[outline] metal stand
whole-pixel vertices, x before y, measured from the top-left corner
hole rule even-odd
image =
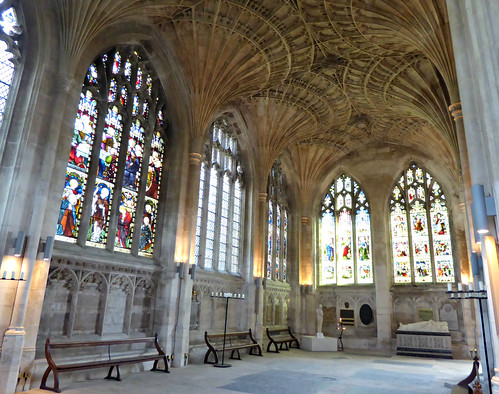
[[[227,368],[233,366],[230,364],[225,364],[224,361],[225,351],[226,341],[226,337],[228,312],[228,308],[229,298],[233,298],[229,295],[231,293],[228,293],[224,294],[224,298],[226,298],[225,318],[224,331],[223,341],[222,356],[222,362],[220,363],[216,363],[212,366],[222,368]]]
[[[340,330],[340,334],[338,337],[337,349],[338,351],[342,351],[344,350],[344,346],[342,340],[342,336],[345,329],[345,328],[343,325],[341,317],[340,320],[337,326],[337,329]]]
[[[477,299],[478,301],[480,314],[481,328],[483,341],[484,345],[485,365],[487,382],[488,382],[489,393],[492,394],[491,380],[489,366],[487,347],[485,326],[484,325],[483,312],[482,301],[487,299],[487,294],[486,290],[460,290],[456,291],[447,291],[447,293],[451,295],[450,299]]]

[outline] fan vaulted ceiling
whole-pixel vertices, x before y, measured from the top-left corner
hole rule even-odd
[[[458,100],[457,83],[445,0],[128,0],[58,0],[62,26],[68,26],[61,37],[66,53],[72,57],[97,35],[113,24],[136,21],[149,24],[160,32],[170,43],[188,86],[191,133],[202,136],[218,110],[231,106],[238,108],[248,126],[262,179],[266,176],[275,159],[286,151],[294,161],[297,172],[304,182],[319,181],[338,159],[365,146],[379,143],[403,145],[442,159],[442,164],[455,169],[458,161],[456,131],[447,107]]]

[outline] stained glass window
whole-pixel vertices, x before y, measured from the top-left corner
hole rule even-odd
[[[394,283],[442,283],[454,281],[454,268],[449,227],[449,218],[445,196],[438,182],[427,172],[413,162],[400,178],[393,190],[390,202],[390,216],[392,243],[392,253],[394,268]]]
[[[165,104],[161,87],[153,90],[152,85],[160,85],[152,76],[152,71],[143,65],[139,67],[140,59],[137,51],[130,48],[119,48],[106,53],[91,64],[85,78],[74,126],[71,147],[56,233],[56,239],[68,242],[79,242],[92,246],[149,257],[153,256],[159,194],[165,150]],[[148,112],[152,102],[156,103],[152,109],[155,115],[153,123],[144,116]],[[143,74],[147,75],[148,86],[136,80]],[[116,210],[111,210],[113,202],[119,205]],[[93,190],[87,191],[89,183],[93,185]],[[110,69],[105,64],[112,58]],[[91,205],[83,211],[83,203]],[[159,92],[156,96],[151,97],[151,92]],[[80,216],[87,211],[85,219]],[[147,171],[141,169],[147,164]],[[142,67],[142,74],[137,71]],[[123,65],[122,59],[127,59]]]
[[[21,26],[17,16],[16,10],[14,4],[18,2],[1,2],[0,5],[0,126],[2,125],[5,111],[10,92],[16,66],[20,56],[18,45],[18,40],[22,32]]]
[[[370,207],[367,197],[356,181],[345,174],[341,174],[330,186],[322,202],[321,211],[321,225],[320,236],[321,240],[320,279],[320,285],[331,284],[344,285],[373,283],[373,268],[371,250],[371,234]]]
[[[267,249],[267,279],[271,279],[281,281],[286,281],[287,277],[287,229],[288,221],[287,182],[279,161],[276,161],[271,170],[268,183],[268,217],[267,240],[268,244]]]
[[[240,273],[240,249],[243,201],[244,193],[241,167],[238,160],[238,151],[237,142],[233,135],[232,128],[223,117],[216,120],[211,127],[210,136],[205,146],[205,153],[201,168],[197,215],[195,254],[195,263],[206,269],[212,269],[236,274]]]

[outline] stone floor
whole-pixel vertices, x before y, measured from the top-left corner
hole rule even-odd
[[[61,387],[64,394],[91,394],[130,393],[151,394],[156,393],[183,394],[240,393],[263,394],[267,393],[306,394],[337,393],[359,394],[376,393],[390,394],[415,393],[450,393],[452,386],[468,375],[471,369],[471,361],[463,360],[446,360],[387,355],[370,352],[310,352],[294,349],[289,352],[282,352],[278,354],[265,353],[263,357],[243,355],[241,360],[228,360],[232,368],[215,368],[211,365],[190,365],[184,368],[174,369],[169,374],[146,372],[123,374],[121,382],[98,379],[74,382],[61,374]],[[47,393],[47,391],[32,389],[29,393]]]

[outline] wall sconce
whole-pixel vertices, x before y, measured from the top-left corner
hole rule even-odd
[[[257,289],[260,287],[260,283],[262,285],[263,289],[266,289],[266,278],[256,277],[255,280],[255,285]]]
[[[52,236],[48,236],[45,241],[40,240],[40,252],[43,252],[43,260],[45,261],[49,261],[51,260],[54,242],[54,237]]]
[[[489,228],[488,223],[487,216],[496,216],[494,201],[494,197],[485,197],[483,185],[477,185],[472,185],[471,188],[472,203],[471,205],[473,224],[476,233],[480,234],[484,234],[489,233]],[[479,236],[475,234],[477,240],[479,240]]]
[[[185,263],[183,262],[179,262],[177,266],[176,272],[179,274],[179,278],[182,279],[184,275],[184,267]]]
[[[194,264],[192,265],[191,265],[189,269],[189,273],[191,277],[192,280],[196,279],[195,278],[196,265]]]
[[[14,246],[14,256],[17,257],[21,257],[24,251],[25,239],[26,239],[25,232],[23,231],[19,231],[17,237],[14,241],[13,248]]]
[[[311,294],[312,285],[306,284],[301,284],[300,286],[300,290],[302,294],[307,295],[307,294]]]

